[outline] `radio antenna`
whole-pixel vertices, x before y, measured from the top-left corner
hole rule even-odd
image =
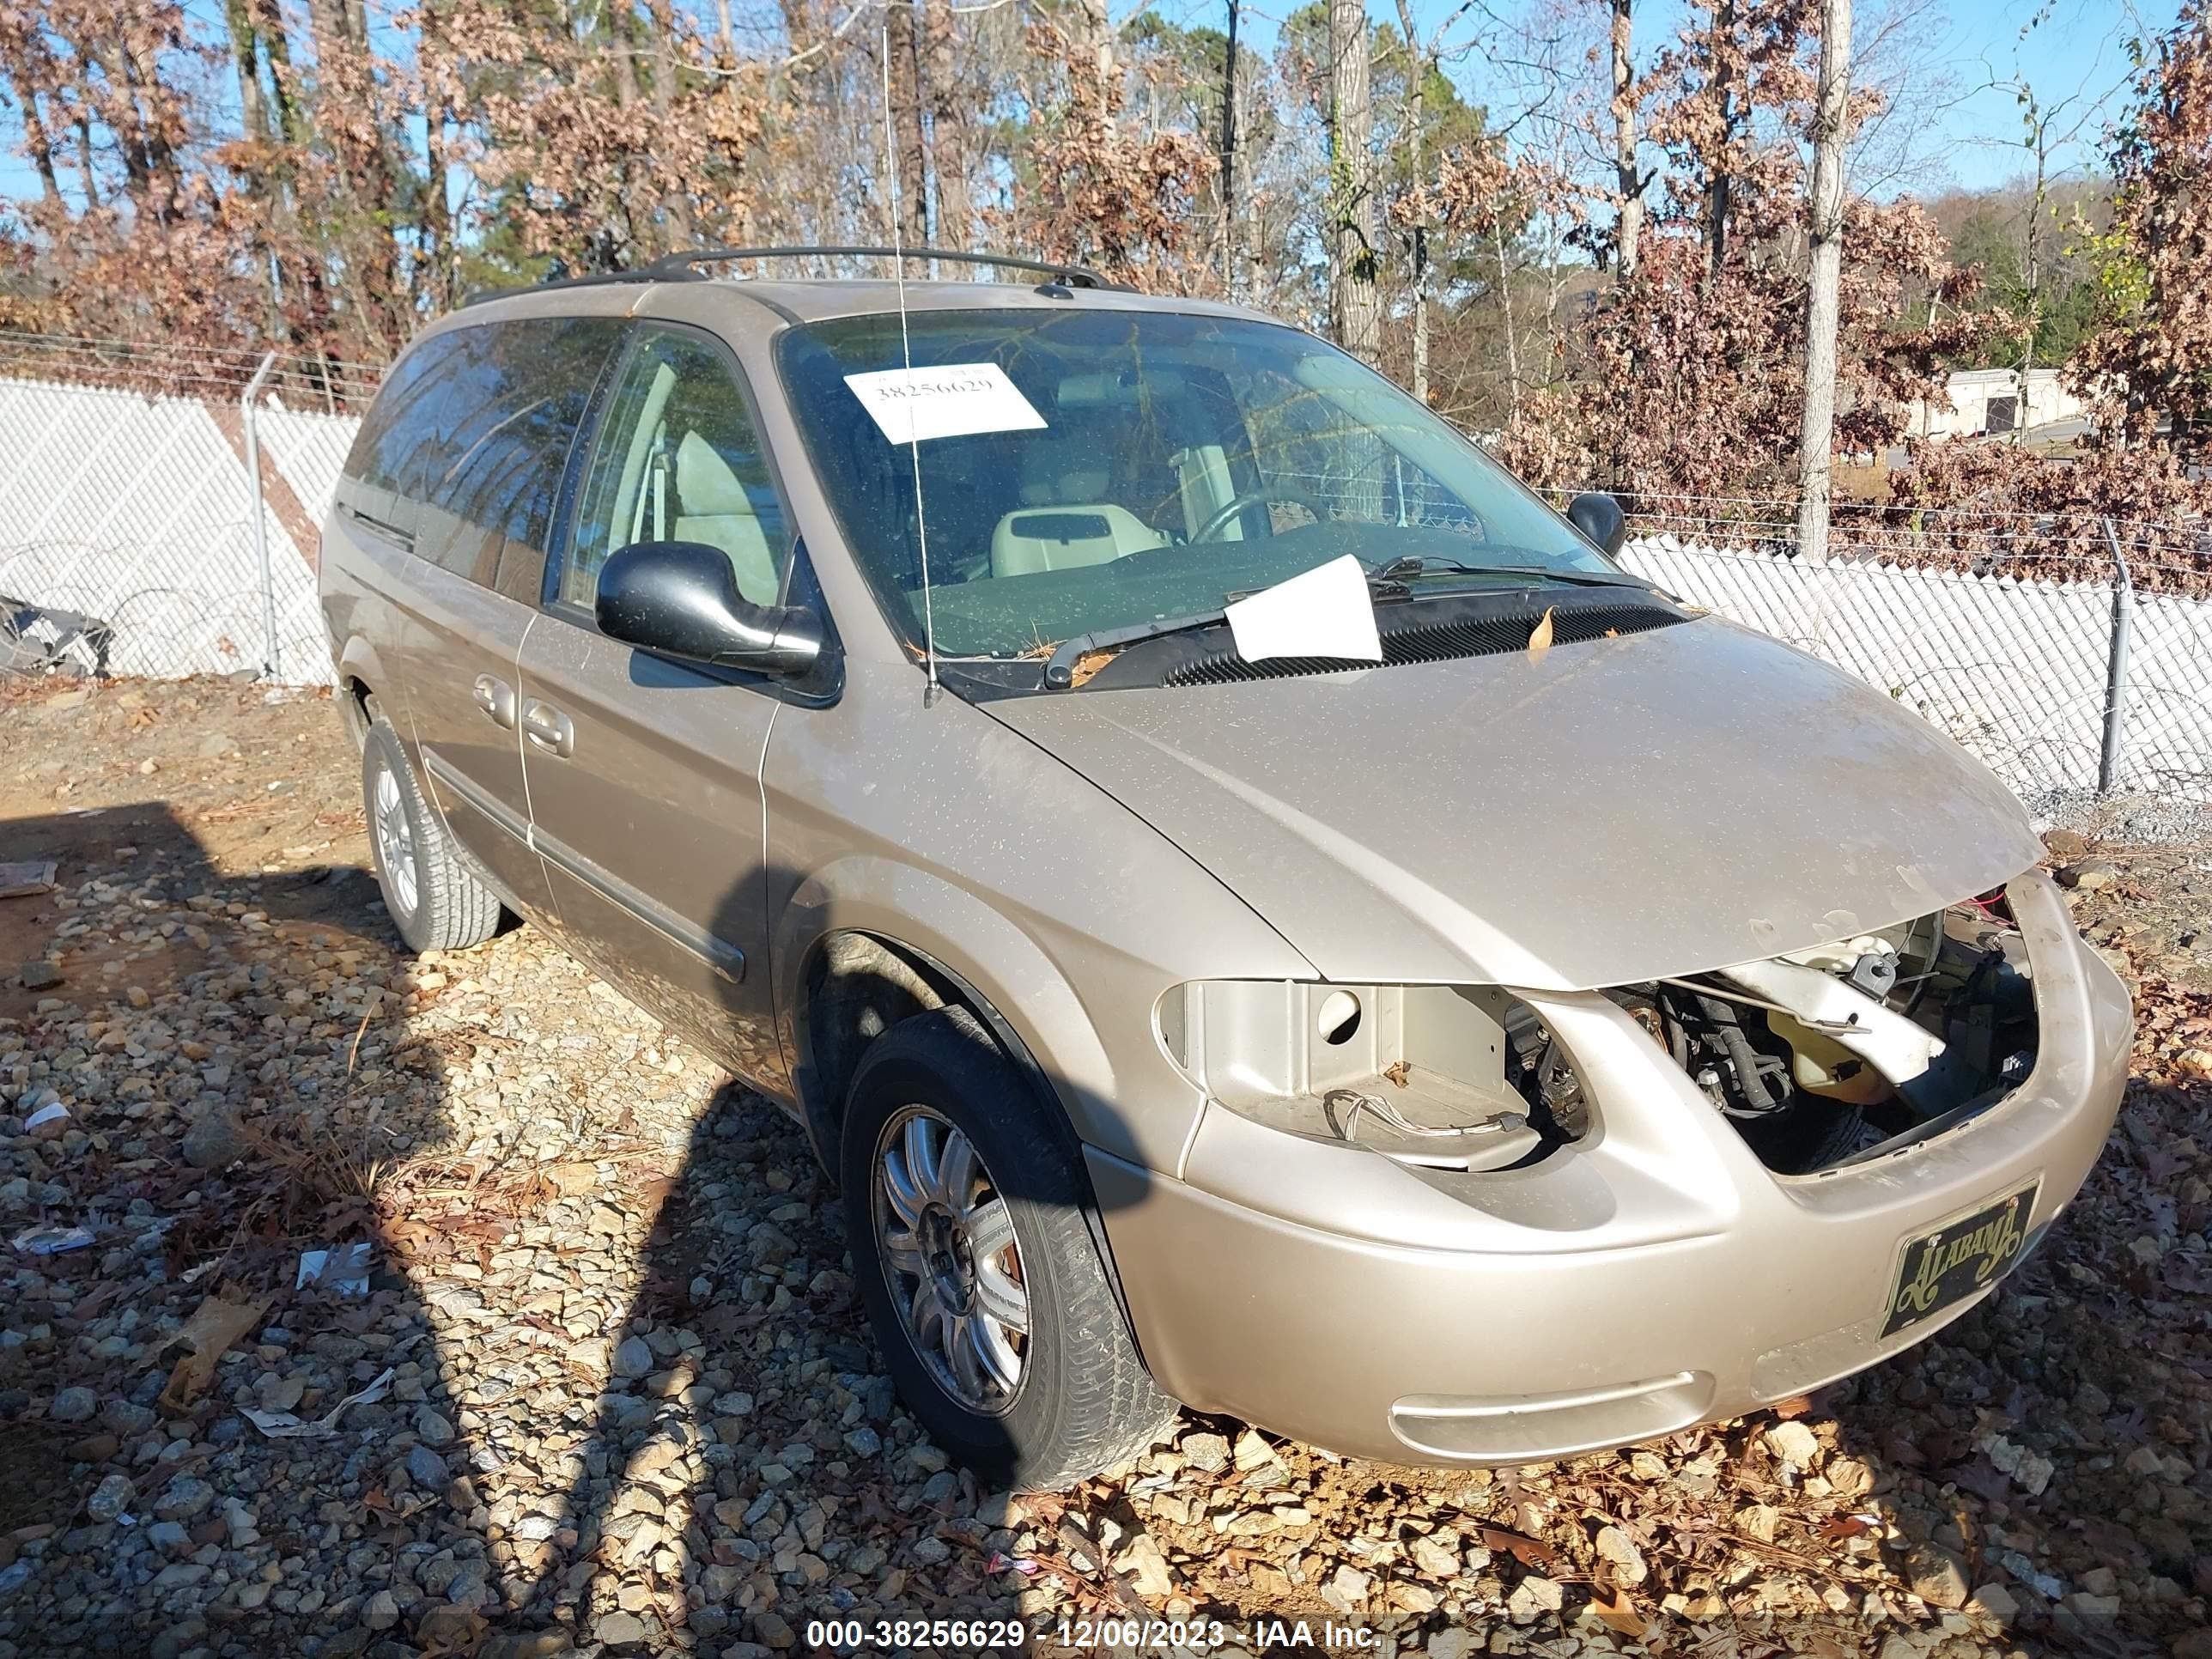
[[[905,288],[899,174],[892,123],[890,52],[887,15],[880,29],[884,125],[894,270],[896,286],[903,366],[910,375],[913,366]],[[933,635],[933,614],[919,444],[911,399],[908,400],[908,439],[920,560],[926,671],[924,708],[933,707],[940,689]],[[890,3],[910,3],[910,0],[890,0]]]

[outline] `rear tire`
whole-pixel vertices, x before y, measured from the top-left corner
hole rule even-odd
[[[1091,1192],[1073,1133],[1033,1091],[970,1012],[948,1006],[903,1021],[868,1048],[853,1079],[842,1134],[841,1170],[850,1255],[884,1359],[903,1399],[938,1445],[986,1479],[1029,1491],[1065,1487],[1133,1457],[1162,1438],[1179,1408],[1154,1385],[1134,1346],[1089,1225]]]
[[[374,864],[387,911],[409,949],[416,953],[465,948],[488,940],[498,928],[502,912],[500,899],[463,864],[450,837],[422,793],[394,728],[379,714],[370,724],[363,750],[363,792]]]

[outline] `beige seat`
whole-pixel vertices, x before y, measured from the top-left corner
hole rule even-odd
[[[1109,469],[1093,459],[1083,456],[1072,442],[1033,444],[1026,453],[1020,495],[1025,506],[1003,515],[994,530],[991,550],[992,575],[1010,576],[1096,565],[1165,544],[1166,538],[1121,505],[1098,501],[1109,484]]]
[[[675,450],[674,480],[678,512],[672,530],[673,539],[706,543],[723,551],[730,559],[740,595],[755,604],[775,604],[779,585],[774,554],[751,501],[738,477],[714,447],[696,431],[687,431]]]

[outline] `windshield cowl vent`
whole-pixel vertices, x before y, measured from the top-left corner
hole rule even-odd
[[[1544,613],[1540,608],[1524,615],[1420,621],[1378,617],[1384,667],[1429,663],[1525,651]],[[1230,650],[1217,650],[1181,665],[1160,677],[1160,684],[1187,687],[1298,677],[1374,667],[1372,663],[1326,658],[1290,657],[1248,661]],[[1647,631],[1691,619],[1677,610],[1656,604],[1631,603],[1577,607],[1552,606],[1554,647]]]

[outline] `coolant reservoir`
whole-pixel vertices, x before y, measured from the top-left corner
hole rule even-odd
[[[1807,1092],[1853,1105],[1869,1106],[1891,1098],[1894,1091],[1891,1085],[1872,1065],[1832,1038],[1779,1010],[1769,1010],[1765,1018],[1770,1030],[1790,1045],[1794,1080]]]

